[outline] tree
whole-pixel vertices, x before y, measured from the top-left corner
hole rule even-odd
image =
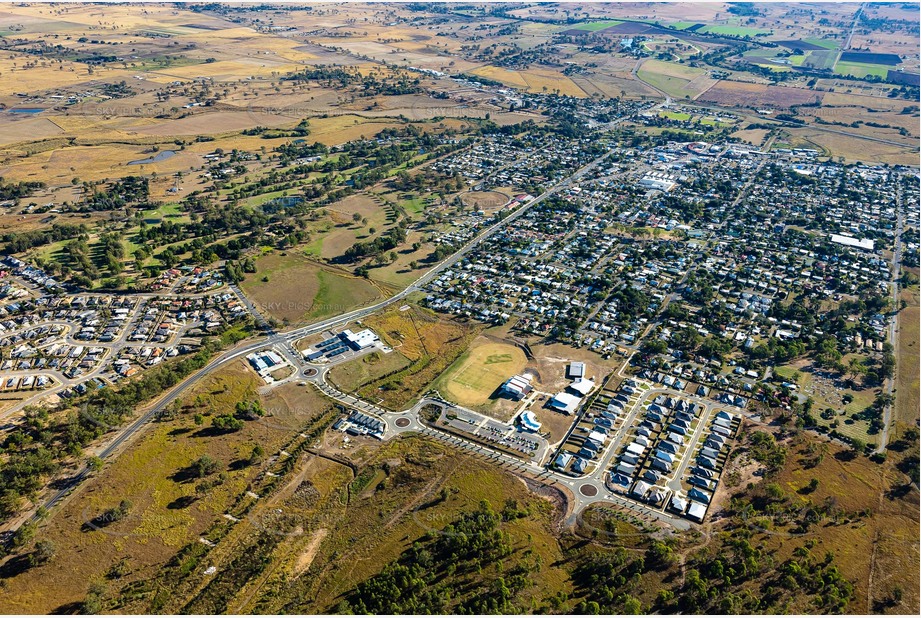
[[[56,548],[53,542],[49,540],[43,539],[36,543],[34,551],[30,554],[29,559],[30,564],[34,566],[46,563],[53,559],[56,554]]]
[[[643,611],[641,602],[633,596],[627,595],[623,605],[623,613],[627,615],[640,615],[644,613]]]
[[[204,454],[192,463],[191,468],[196,478],[203,478],[217,472],[221,467],[221,463],[206,454]]]
[[[15,489],[5,489],[0,496],[0,519],[7,519],[16,513],[19,509],[21,505],[22,499],[21,495]]]
[[[245,422],[230,414],[223,414],[217,416],[212,419],[212,425],[214,428],[223,432],[230,432],[237,431],[243,428]]]

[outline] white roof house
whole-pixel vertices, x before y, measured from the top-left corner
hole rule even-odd
[[[698,522],[702,522],[706,514],[707,506],[698,502],[692,501],[689,506],[687,512],[688,517]]]
[[[576,412],[581,402],[581,398],[566,392],[561,392],[554,396],[549,403],[550,407],[570,415]]]
[[[587,395],[590,392],[594,389],[595,383],[591,380],[580,378],[572,382],[568,387],[583,396]]]

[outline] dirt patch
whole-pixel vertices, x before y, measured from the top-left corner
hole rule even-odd
[[[298,577],[308,569],[316,556],[322,542],[328,534],[327,528],[320,528],[313,536],[304,551],[298,557],[294,570],[294,578]]]
[[[462,194],[460,197],[465,206],[488,212],[497,210],[503,206],[509,201],[509,197],[503,193],[496,191],[487,191],[483,192],[470,192]]]

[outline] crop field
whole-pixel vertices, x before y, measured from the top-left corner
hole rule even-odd
[[[714,85],[716,81],[710,78],[706,71],[688,66],[656,60],[645,60],[637,73],[637,77],[648,84],[677,98],[687,98],[694,99]]]
[[[435,387],[443,396],[462,405],[477,407],[486,404],[493,398],[497,390],[508,378],[521,372],[528,362],[524,354],[518,347],[508,344],[494,342],[481,337],[473,343],[468,352],[461,356],[438,380]]]
[[[698,100],[730,106],[761,108],[787,108],[808,103],[814,102],[819,95],[806,89],[739,82],[720,81],[700,96]]]
[[[531,69],[519,71],[515,71],[493,66],[484,66],[471,71],[471,73],[501,82],[508,85],[536,93],[543,92],[553,93],[558,91],[561,96],[585,97],[585,93],[569,78],[553,71],[540,69]]]
[[[896,54],[853,51],[846,51],[841,53],[841,62],[852,63],[882,65],[891,66],[895,66],[901,63],[901,58]]]
[[[821,38],[812,37],[808,37],[802,40],[808,44],[809,43],[815,46],[831,50],[838,48],[840,44],[837,40]]]
[[[380,298],[381,292],[365,279],[330,270],[292,250],[286,254],[271,253],[256,259],[256,273],[248,275],[240,286],[261,311],[281,320],[296,323],[308,318],[317,318],[344,312]]]
[[[877,76],[885,79],[890,69],[884,65],[878,65],[854,62],[846,62],[842,60],[836,63],[834,70],[835,74],[846,75],[850,75],[856,77]]]
[[[765,36],[773,33],[771,30],[766,30],[741,26],[725,25],[707,25],[699,30],[699,32],[709,34],[742,37],[748,36],[750,37]]]
[[[803,66],[819,69],[833,69],[838,58],[838,52],[831,50],[824,50],[822,51],[809,51],[803,58]]]
[[[584,23],[576,25],[573,29],[594,32],[618,25],[623,22],[615,20],[604,20],[602,21],[596,21]]]

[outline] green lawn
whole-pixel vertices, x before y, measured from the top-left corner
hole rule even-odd
[[[419,215],[424,211],[426,204],[425,198],[421,196],[418,196],[411,199],[399,201],[399,205],[403,207],[409,215]]]

